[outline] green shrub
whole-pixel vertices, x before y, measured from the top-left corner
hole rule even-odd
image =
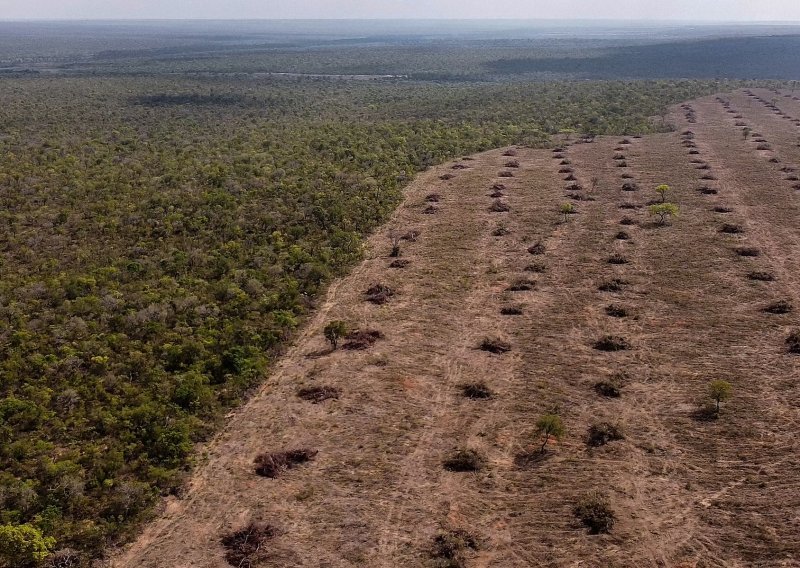
[[[22,568],[41,565],[55,546],[55,538],[43,536],[40,530],[29,524],[14,525],[6,524],[0,526],[0,557],[9,568]]]
[[[711,382],[708,387],[708,395],[715,404],[715,413],[719,415],[720,409],[720,404],[728,400],[732,394],[732,385],[726,381],[717,379]]]
[[[560,207],[560,212],[564,217],[565,224],[568,220],[569,215],[577,213],[573,204],[568,202],[564,202]]]
[[[677,217],[679,210],[678,206],[672,203],[660,203],[648,207],[648,210],[651,216],[657,216],[659,219],[659,224],[664,225],[669,217]]]
[[[542,444],[540,449],[540,453],[544,453],[547,445],[551,439],[559,439],[565,434],[565,429],[561,418],[557,415],[550,413],[542,415],[537,421],[536,426],[537,433],[542,439]]]

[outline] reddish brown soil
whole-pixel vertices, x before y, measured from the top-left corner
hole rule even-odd
[[[433,539],[443,530],[463,530],[476,539],[477,551],[466,550],[468,567],[763,567],[800,566],[800,356],[788,355],[784,339],[800,322],[800,195],[781,168],[800,165],[800,127],[743,92],[721,96],[743,118],[737,119],[713,96],[674,110],[675,133],[630,139],[633,144],[620,146],[621,138],[600,138],[589,144],[563,142],[578,182],[593,200],[571,200],[551,151],[517,148],[515,177],[500,179],[506,148],[479,154],[461,171],[449,163],[418,176],[389,225],[367,242],[367,260],[331,287],[322,308],[255,397],[231,416],[224,431],[204,450],[185,497],[168,502],[162,516],[112,562],[119,568],[221,568],[227,566],[220,538],[253,522],[265,522],[277,530],[260,565],[288,567],[431,567]],[[577,501],[595,489],[607,495],[618,519],[610,535],[590,535],[571,513]],[[386,335],[367,350],[328,352],[321,328],[333,318]],[[297,448],[318,449],[314,460],[287,470],[274,480],[257,476],[252,465],[257,454]],[[534,423],[546,411],[560,414],[568,431],[561,441],[552,440],[545,459],[520,459],[539,448]],[[696,412],[710,380],[729,380],[734,393],[717,420],[699,421]],[[672,187],[667,199],[680,205],[680,216],[661,228],[648,217],[646,203],[660,198],[653,189],[664,182]],[[486,460],[476,473],[445,471],[441,461],[456,449],[474,449]],[[388,229],[420,229],[418,240],[401,244],[407,267],[390,269]],[[603,422],[620,424],[626,438],[595,448],[586,447],[587,428]],[[800,102],[760,88],[753,93],[800,119]],[[339,389],[337,397],[315,404],[296,396],[299,389],[318,385]],[[620,398],[599,396],[594,384],[620,373],[625,375]],[[378,281],[396,292],[383,306],[365,302],[363,291]],[[626,339],[631,349],[604,353],[593,346],[607,334]],[[491,212],[491,187],[501,180],[509,212]],[[760,151],[735,123],[744,122],[767,140],[773,150]],[[477,348],[485,337],[509,342],[511,351],[497,355]],[[462,386],[483,381],[491,390],[490,398],[469,399]],[[765,313],[765,305],[788,299],[797,310],[781,315]],[[629,282],[620,292],[601,292],[597,286],[616,277]],[[680,133],[691,128],[700,155],[690,156]],[[437,215],[424,215],[426,195],[439,193]],[[519,279],[536,281],[531,291],[506,291]],[[569,200],[578,211],[565,223],[558,207]],[[639,222],[624,228],[631,239],[616,239],[623,216]],[[751,271],[773,272],[773,282],[748,280]],[[610,317],[605,310],[611,303],[626,309],[628,317]],[[758,248],[758,257],[738,257],[739,247]],[[720,233],[724,223],[741,226],[742,234]],[[616,148],[621,146],[628,168],[617,168]],[[543,256],[526,252],[538,241],[546,246]],[[698,156],[712,169],[700,171],[689,161]],[[500,315],[507,305],[521,308],[519,316]],[[624,256],[628,264],[609,264],[614,252]],[[524,271],[533,262],[546,265],[545,272]],[[625,180],[637,183],[638,191],[621,191]],[[714,196],[697,191],[703,184],[718,190]],[[718,180],[700,181],[710,171]]]

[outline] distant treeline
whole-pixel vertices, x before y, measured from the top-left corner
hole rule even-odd
[[[579,76],[592,79],[651,78],[707,78],[800,80],[800,35],[790,36],[730,38],[700,41],[665,43],[661,44],[618,48],[597,57],[576,57],[538,58],[528,57],[501,59],[487,63],[485,67],[494,73],[504,75],[547,73]]]

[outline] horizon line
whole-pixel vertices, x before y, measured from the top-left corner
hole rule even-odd
[[[332,21],[337,22],[389,22],[393,21],[414,22],[430,22],[434,21],[451,22],[590,22],[646,23],[670,23],[712,25],[800,25],[800,20],[725,20],[703,19],[652,19],[630,18],[519,18],[463,17],[459,18],[439,17],[397,17],[358,18],[342,17],[311,18],[307,17],[250,17],[228,18],[205,17],[187,18],[165,17],[144,18],[138,17],[109,17],[47,18],[35,17],[13,18],[0,18],[0,22],[275,22],[279,21],[312,22]]]

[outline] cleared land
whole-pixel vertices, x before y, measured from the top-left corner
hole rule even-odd
[[[475,538],[464,552],[467,566],[684,566],[800,566],[800,436],[800,356],[788,354],[786,338],[800,322],[800,202],[794,168],[800,168],[800,103],[792,94],[756,89],[697,100],[674,110],[675,133],[638,138],[599,138],[591,143],[564,143],[564,152],[518,148],[512,158],[499,149],[432,169],[416,179],[389,225],[368,241],[368,260],[330,289],[323,307],[256,396],[230,418],[228,425],[205,451],[186,495],[167,503],[165,511],[114,563],[115,567],[228,567],[221,537],[256,520],[275,528],[259,550],[262,566],[432,566],[435,536],[460,528]],[[596,490],[606,494],[618,520],[609,535],[590,535],[572,513],[577,501]],[[329,350],[321,330],[330,320],[344,320],[358,328],[379,330],[385,336],[367,350]],[[311,460],[270,479],[256,475],[253,462],[258,454],[304,448],[319,451]],[[559,413],[567,434],[539,460],[535,421],[545,412]],[[734,394],[715,421],[697,411],[712,378],[731,382]],[[680,216],[661,228],[648,215],[646,203],[659,199],[653,188],[664,182],[672,187],[667,199],[680,205]],[[448,472],[442,462],[457,449],[473,449],[484,461],[477,472]],[[586,443],[588,428],[604,421],[620,425],[625,438],[594,448]],[[388,229],[419,232],[419,237],[401,244],[404,268],[390,268]],[[339,396],[315,404],[299,397],[299,389],[332,386]],[[365,301],[365,291],[378,282],[396,292],[382,306]],[[598,350],[594,342],[608,335],[624,338],[630,348],[612,352]],[[490,398],[465,398],[461,386],[483,380],[491,392]],[[496,355],[478,348],[486,337],[509,343],[510,351]],[[619,398],[599,395],[595,384],[613,378],[621,389]],[[763,310],[780,300],[794,305],[796,310],[774,315]],[[575,203],[576,211],[565,224],[558,209],[565,200]],[[615,278],[624,281],[616,292],[599,290]],[[608,305],[624,308],[626,317],[609,316]],[[748,278],[753,272],[772,274],[772,282]],[[509,211],[491,211],[495,199],[508,206]],[[518,315],[500,314],[507,307],[518,307]],[[575,182],[584,189],[565,192]]]

